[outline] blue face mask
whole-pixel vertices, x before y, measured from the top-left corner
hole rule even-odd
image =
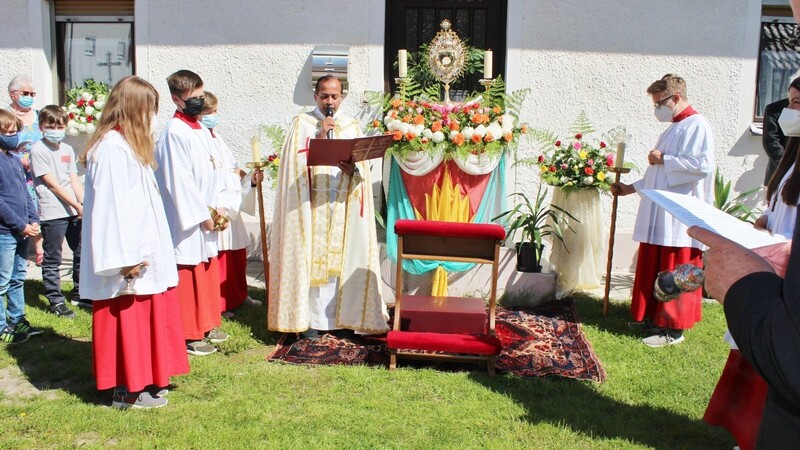
[[[212,114],[210,115],[206,115],[202,116],[201,120],[200,120],[203,125],[210,129],[214,129],[218,123],[220,117],[216,114]]]
[[[34,102],[34,97],[30,96],[20,96],[18,103],[21,107],[25,108],[29,108],[33,106]]]
[[[4,150],[15,150],[19,143],[19,133],[14,133],[16,134],[10,135],[0,134],[0,147]]]
[[[54,144],[60,143],[65,137],[65,130],[48,129],[43,131],[43,135],[45,139]]]

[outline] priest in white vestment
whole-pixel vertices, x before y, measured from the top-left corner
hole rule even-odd
[[[369,166],[366,162],[352,163],[344,161],[337,166],[306,166],[309,142],[313,138],[325,139],[330,131],[333,138],[353,138],[361,135],[360,124],[353,118],[345,117],[338,112],[342,99],[342,84],[335,76],[325,76],[318,81],[315,91],[316,110],[298,115],[293,121],[282,150],[273,221],[270,231],[269,257],[271,266],[269,281],[268,328],[275,331],[288,332],[306,332],[305,336],[313,338],[318,331],[345,329],[364,334],[376,334],[388,331],[388,314],[380,292],[380,267]]]
[[[687,227],[650,200],[642,196],[636,220],[633,239],[640,243],[631,307],[634,325],[641,325],[647,335],[641,342],[652,347],[680,344],[684,339],[683,332],[701,320],[701,308],[702,290],[685,293],[669,303],[660,303],[652,293],[658,272],[672,270],[679,264],[691,263],[702,267],[700,259],[705,245],[687,235]],[[668,73],[647,88],[654,104],[654,114],[659,121],[670,123],[669,127],[660,135],[653,150],[648,153],[648,166],[643,178],[630,185],[620,183],[613,186],[614,195],[626,195],[645,189],[658,189],[693,196],[712,204],[714,199],[715,141],[714,132],[705,117],[696,112],[687,100],[685,81],[680,77]]]

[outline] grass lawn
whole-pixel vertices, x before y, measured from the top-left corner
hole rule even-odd
[[[393,373],[379,367],[302,367],[265,362],[279,336],[266,331],[264,309],[245,308],[232,319],[224,319],[223,328],[232,336],[219,353],[205,357],[190,357],[191,374],[175,378],[166,408],[144,411],[118,411],[109,407],[112,393],[95,391],[91,367],[91,315],[79,310],[77,320],[58,319],[48,313],[40,282],[27,281],[28,319],[46,332],[18,346],[0,347],[0,448],[441,448],[556,449],[679,448],[730,449],[736,444],[726,431],[706,426],[701,418],[729,351],[722,339],[725,327],[722,309],[718,304],[704,304],[704,320],[686,334],[686,341],[678,346],[652,350],[638,342],[639,337],[627,329],[628,304],[612,304],[608,318],[602,316],[600,300],[580,296],[575,302],[585,331],[608,374],[604,384],[558,379],[528,379],[505,375],[490,379],[478,365],[472,373],[402,367]],[[265,292],[256,290],[250,294],[261,299]]]

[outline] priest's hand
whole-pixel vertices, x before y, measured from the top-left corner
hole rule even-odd
[[[215,225],[213,220],[209,218],[209,219],[206,220],[200,223],[200,227],[205,231],[206,231],[210,232],[215,230],[214,229]]]
[[[263,170],[259,169],[254,169],[251,173],[251,187],[252,187],[256,186],[258,182],[263,182],[264,178]]]
[[[775,273],[773,267],[761,256],[737,243],[706,229],[697,226],[693,226],[688,229],[688,235],[710,247],[703,255],[703,259],[705,278],[705,290],[714,298],[722,304],[731,285],[745,276],[758,272],[766,272]]]
[[[141,271],[150,264],[146,261],[143,261],[137,265],[124,267],[119,271],[123,278],[130,279],[137,278],[141,276]]]
[[[663,158],[663,154],[660,150],[654,149],[649,152],[648,157],[648,162],[652,165],[662,164],[664,163]]]
[[[333,117],[325,117],[322,122],[320,130],[315,138],[320,139],[327,139],[327,135],[329,130],[333,130],[334,126],[335,126],[335,122]]]
[[[347,161],[340,161],[338,164],[339,169],[343,172],[349,176],[351,176],[358,170],[355,163],[354,163]]]
[[[613,195],[618,196],[625,196],[636,192],[633,186],[629,184],[627,184],[616,182],[611,185],[611,190]]]

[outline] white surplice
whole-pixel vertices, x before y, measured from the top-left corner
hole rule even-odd
[[[320,130],[323,114],[316,109],[294,118],[282,151],[273,221],[270,231],[270,261],[268,325],[272,331],[299,332],[311,328],[323,330],[345,328],[365,333],[382,333],[388,331],[388,314],[380,293],[380,266],[368,163],[363,161],[356,164],[361,175],[347,176],[336,167],[321,166],[309,168],[306,164],[309,141]],[[360,125],[354,119],[342,117],[336,113],[335,138],[352,138],[360,136]]]
[[[88,153],[82,226],[82,235],[80,279],[80,297],[95,300],[111,299],[126,284],[119,272],[121,268],[135,265],[145,260],[149,265],[141,271],[141,277],[134,280],[132,286],[139,295],[159,294],[178,284],[178,278],[173,246],[164,209],[153,171],[149,166],[142,165],[135,157],[129,145],[117,131],[109,131],[97,145]]]
[[[714,199],[715,139],[713,130],[705,118],[699,114],[693,114],[678,122],[673,123],[660,136],[654,148],[662,151],[664,163],[648,166],[643,177],[633,184],[637,192],[646,189],[656,189],[694,196],[712,204]],[[640,196],[640,203],[634,230],[633,241],[671,247],[691,247],[701,249],[705,248],[702,243],[689,237],[686,226],[644,196]]]
[[[771,231],[774,235],[780,235],[788,239],[792,239],[796,223],[797,215],[797,205],[789,205],[784,202],[782,198],[782,191],[785,185],[793,173],[795,165],[793,164],[788,170],[782,179],[775,193],[773,193],[769,206],[763,215],[767,217],[767,224],[766,228]]]
[[[241,215],[241,209],[243,198],[250,190],[250,177],[242,179],[239,174],[241,169],[230,149],[216,130],[211,130],[212,138],[215,174],[217,181],[221,187],[221,191],[215,206],[226,209],[229,220],[229,227],[218,233],[218,247],[219,251],[244,249],[250,244],[250,238]]]
[[[217,255],[217,232],[208,232],[201,229],[200,224],[211,218],[208,207],[215,205],[222,189],[216,180],[212,163],[213,147],[209,130],[197,122],[190,124],[178,117],[173,117],[167,123],[156,145],[156,158],[158,165],[155,174],[161,191],[175,249],[176,260],[179,265],[195,266]]]

